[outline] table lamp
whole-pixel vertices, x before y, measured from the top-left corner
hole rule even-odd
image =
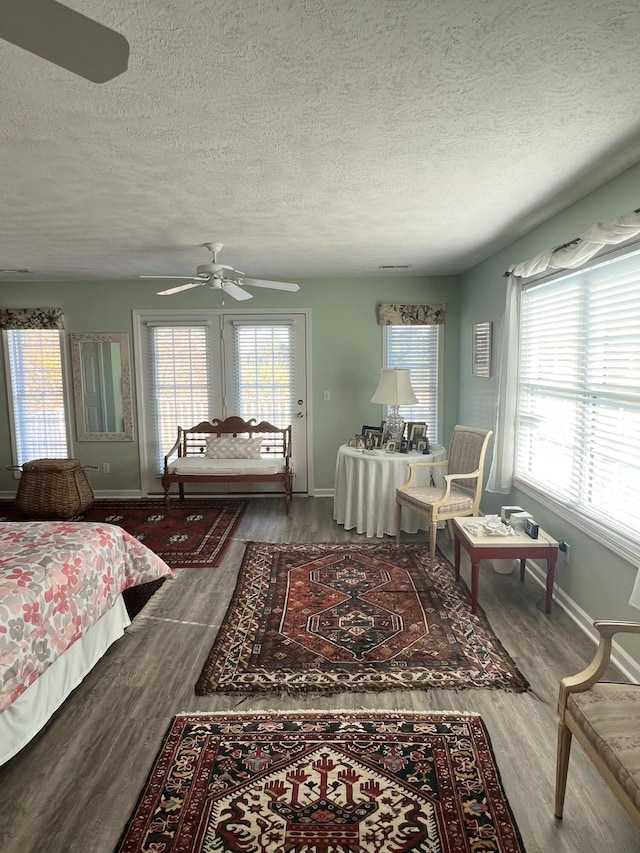
[[[399,413],[399,406],[415,404],[419,402],[411,386],[410,379],[410,373],[408,369],[382,369],[380,375],[378,386],[370,402],[391,406],[393,412],[385,419],[388,433],[388,440],[401,441],[403,437],[405,420]]]

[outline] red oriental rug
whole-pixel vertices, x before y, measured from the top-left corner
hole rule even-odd
[[[175,717],[116,853],[223,853],[416,853],[422,851],[523,853],[524,845],[502,786],[489,738],[481,718],[476,714],[393,712],[374,712],[211,714],[186,714]]]
[[[428,550],[414,545],[377,544],[284,544],[248,543],[233,598],[196,686],[198,696],[218,692],[334,692],[342,690],[372,691],[393,689],[462,688],[500,688],[522,693],[529,685],[493,633],[481,608],[472,616],[469,591],[462,581],[456,583],[453,566],[439,552],[434,565],[429,565]]]
[[[214,567],[219,565],[242,517],[248,504],[242,500],[220,500],[190,499],[183,502],[172,501],[170,511],[166,511],[162,500],[98,500],[75,520],[91,522],[103,522],[120,526],[134,536],[162,558],[171,568],[178,569],[187,568]],[[3,520],[14,521],[26,519],[11,505],[0,510]]]

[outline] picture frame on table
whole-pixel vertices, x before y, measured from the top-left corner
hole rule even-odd
[[[383,431],[381,427],[363,425],[362,430],[362,435],[366,442],[370,442],[370,448],[378,448],[382,447],[383,439]]]
[[[427,439],[426,438],[428,426],[425,422],[409,422],[407,425],[407,439],[414,442],[414,444],[419,440]]]
[[[397,445],[396,441],[392,440],[386,442],[385,447],[385,448],[388,453],[395,453],[397,449]]]
[[[429,453],[429,447],[428,440],[425,438],[417,440],[415,448],[417,452],[424,454]]]
[[[365,450],[365,438],[360,434],[356,434],[354,437],[354,447],[359,450]]]

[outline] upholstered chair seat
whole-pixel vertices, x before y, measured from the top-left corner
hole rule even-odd
[[[428,520],[430,533],[430,558],[433,563],[435,557],[437,528],[440,522],[447,521],[451,527],[451,519],[460,516],[478,516],[483,482],[484,460],[492,431],[457,425],[453,431],[448,452],[448,459],[441,462],[418,462],[409,464],[410,476],[406,483],[396,489],[396,538],[399,545],[402,507],[424,516]],[[432,468],[446,465],[447,472],[444,476],[445,488],[434,487],[431,478]]]
[[[594,623],[600,635],[600,643],[594,660],[583,672],[561,680],[558,707],[558,734],[555,815],[561,819],[563,813],[572,736],[575,736],[604,779],[623,805],[636,825],[640,828],[640,684],[621,682],[605,682],[600,680],[609,663],[613,636],[617,632],[640,633],[640,623],[603,621]]]

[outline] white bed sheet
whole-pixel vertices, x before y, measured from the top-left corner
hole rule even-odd
[[[29,688],[0,715],[0,765],[5,763],[18,753],[45,725],[53,714],[96,664],[114,642],[122,636],[130,621],[122,594],[116,600],[112,608],[87,630],[85,634],[50,665],[47,669]]]

